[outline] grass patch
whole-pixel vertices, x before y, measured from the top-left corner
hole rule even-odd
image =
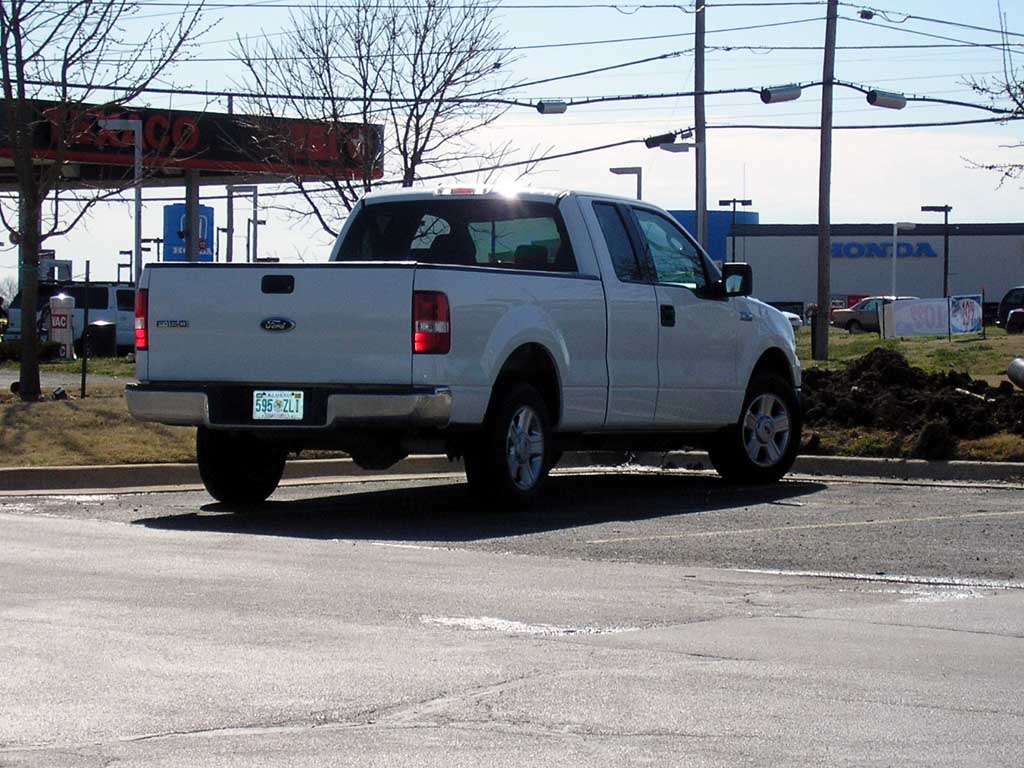
[[[961,459],[973,460],[994,461],[1024,462],[1024,436],[1012,434],[1001,434],[975,440],[960,440],[958,454]]]
[[[8,395],[0,404],[0,463],[4,466],[43,466],[194,461],[194,429],[139,422],[129,416],[121,387],[96,388],[85,400],[52,401],[26,404]]]
[[[951,370],[968,373],[972,378],[984,378],[992,384],[1004,380],[1008,364],[1015,357],[1024,356],[1024,334],[1010,335],[1000,328],[987,328],[987,338],[972,337],[950,341],[944,338],[912,338],[883,340],[873,333],[852,334],[832,327],[829,333],[829,360],[820,362],[812,360],[810,327],[800,328],[797,337],[797,347],[800,360],[805,367],[817,367],[841,371],[851,362],[878,347],[889,349],[901,353],[911,365],[930,373],[939,373]]]
[[[89,358],[87,371],[88,375],[103,375],[134,380],[136,376],[135,362],[127,357],[114,357],[112,358]],[[82,359],[71,361],[61,361],[42,363],[39,371],[46,373],[57,373],[80,376],[82,368]],[[8,372],[20,370],[17,362],[4,362],[0,368]]]

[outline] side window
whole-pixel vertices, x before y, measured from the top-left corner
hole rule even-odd
[[[120,311],[129,311],[134,312],[134,291],[128,290],[117,290],[116,293],[117,309]]]
[[[576,271],[576,265],[570,253],[565,248],[555,220],[549,216],[506,218],[495,217],[480,221],[467,221],[467,228],[475,250],[476,264],[534,270],[571,272]]]
[[[605,203],[594,203],[593,207],[601,228],[616,274],[621,281],[644,281],[644,276],[624,223],[618,210],[615,206]]]
[[[109,293],[107,288],[103,287],[90,287],[87,294],[85,286],[75,286],[64,291],[74,298],[76,308],[85,308],[87,297],[90,309],[104,310],[109,308]]]
[[[707,286],[707,279],[702,258],[696,248],[683,233],[663,217],[645,210],[633,208],[640,233],[646,243],[660,283],[679,284],[691,289],[698,289]]]
[[[1006,302],[1009,304],[1017,304],[1024,303],[1024,290],[1013,290],[1007,297]]]
[[[877,312],[879,305],[879,300],[871,300],[863,303],[865,304],[861,307],[861,311],[870,312]]]

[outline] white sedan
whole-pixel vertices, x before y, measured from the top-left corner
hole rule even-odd
[[[792,326],[794,333],[804,325],[803,321],[799,314],[786,311],[781,312]]]

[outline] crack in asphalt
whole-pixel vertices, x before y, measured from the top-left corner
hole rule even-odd
[[[921,630],[981,636],[988,636],[1014,640],[1024,640],[1024,635],[1020,634],[937,626],[924,624],[920,625],[914,624],[873,621],[859,621],[844,617],[834,617],[810,615],[788,614],[775,614],[771,618],[853,624],[860,626],[873,626],[896,629]]]

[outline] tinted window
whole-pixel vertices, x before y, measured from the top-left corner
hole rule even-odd
[[[347,234],[338,254],[338,261],[414,261],[434,264],[499,267],[548,271],[575,272],[577,267],[558,213],[553,204],[512,200],[455,199],[450,198],[374,204],[364,206]]]
[[[107,309],[109,305],[109,292],[107,288],[90,286],[87,295],[85,286],[62,287],[61,291],[75,298],[75,308],[84,308],[86,305],[86,298],[90,299],[88,305],[90,309]]]
[[[593,207],[601,228],[616,274],[621,281],[640,281],[644,280],[641,268],[627,231],[626,227],[618,210],[615,206],[605,203],[595,203]]]
[[[663,217],[642,209],[633,209],[640,232],[646,243],[657,274],[658,281],[662,283],[680,284],[692,289],[703,288],[707,283],[703,261],[694,244],[673,224]]]
[[[135,304],[135,296],[134,291],[128,290],[117,290],[116,294],[117,308],[120,311],[129,311],[134,312]]]
[[[1008,304],[1019,304],[1024,303],[1024,290],[1020,289],[1014,289],[1009,292],[1003,301]]]

